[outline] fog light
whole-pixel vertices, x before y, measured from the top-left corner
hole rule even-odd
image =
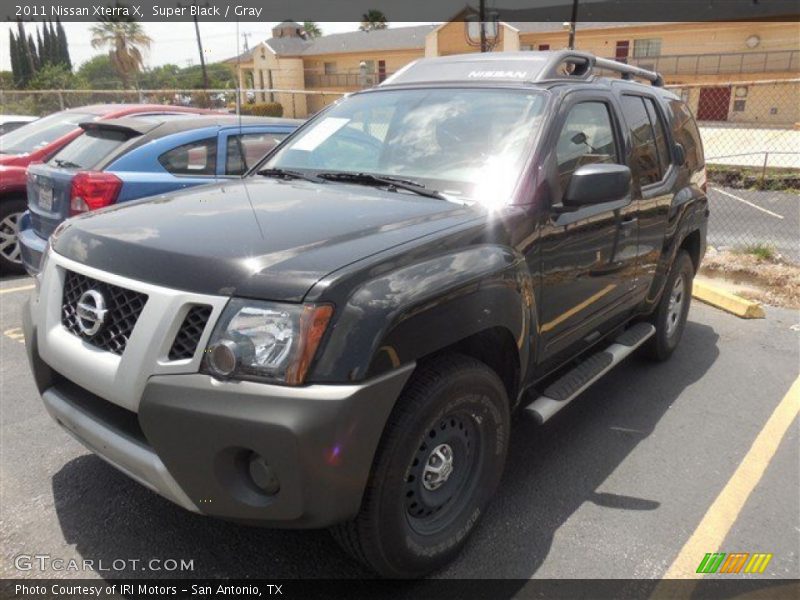
[[[264,458],[255,453],[252,453],[249,462],[249,474],[254,484],[265,493],[270,496],[277,494],[280,489],[280,483],[274,471]]]

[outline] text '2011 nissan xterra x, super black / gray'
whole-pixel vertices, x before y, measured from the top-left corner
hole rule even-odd
[[[656,74],[577,51],[454,56],[416,61],[373,90],[355,93],[327,108],[295,132],[243,179],[125,204],[67,221],[53,236],[24,319],[27,347],[36,382],[50,415],[82,443],[129,476],[190,511],[247,523],[296,528],[329,527],[352,555],[385,577],[414,577],[430,572],[454,557],[476,525],[500,481],[509,443],[510,413],[519,407],[543,423],[638,347],[662,361],[676,349],[686,322],[694,276],[704,254],[708,213],[702,145],[693,116]],[[621,78],[598,77],[600,68],[621,74]]]

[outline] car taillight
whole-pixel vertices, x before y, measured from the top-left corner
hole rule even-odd
[[[118,177],[110,173],[87,171],[80,171],[74,175],[71,186],[70,199],[70,216],[99,209],[113,204],[116,200],[123,183]]]

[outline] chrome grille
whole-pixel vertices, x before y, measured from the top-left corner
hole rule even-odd
[[[135,325],[147,301],[147,295],[103,282],[72,271],[66,271],[62,300],[62,323],[67,330],[94,346],[118,355],[122,355]],[[104,297],[108,310],[106,321],[100,330],[92,336],[85,335],[78,324],[77,304],[82,295],[89,290],[96,290]]]

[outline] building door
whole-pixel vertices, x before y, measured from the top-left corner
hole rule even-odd
[[[697,121],[727,121],[731,94],[731,90],[730,86],[722,86],[718,87],[704,87],[700,89],[700,93],[697,115]]]
[[[630,43],[628,40],[616,41],[615,60],[622,63],[627,63],[629,54]]]
[[[378,60],[378,81],[383,82],[386,77],[386,64],[385,60]]]

